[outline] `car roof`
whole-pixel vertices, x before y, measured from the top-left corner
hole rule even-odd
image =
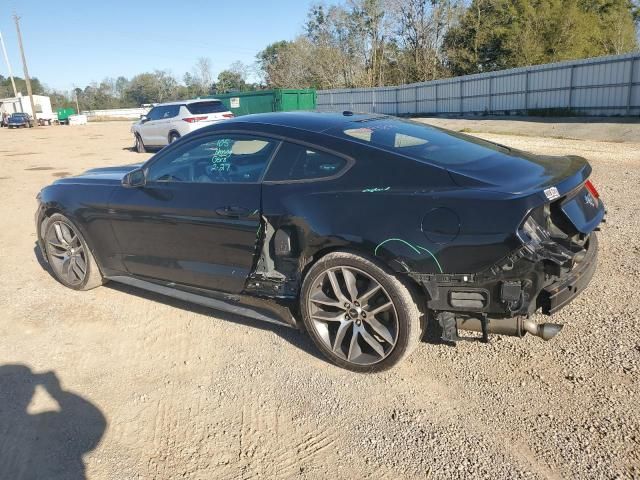
[[[246,115],[227,120],[224,122],[226,126],[233,123],[248,123],[258,125],[270,125],[284,127],[294,128],[318,133],[357,122],[362,122],[386,118],[388,117],[384,115],[361,113],[353,113],[349,111],[340,112],[295,111],[297,112],[278,112]]]
[[[200,98],[198,99],[191,99],[179,101],[160,103],[159,103],[153,106],[156,107],[161,106],[180,105],[185,105],[195,103],[214,101],[220,102],[220,100],[215,98]]]

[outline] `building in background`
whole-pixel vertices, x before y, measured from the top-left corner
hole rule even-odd
[[[35,115],[32,110],[28,96],[24,96],[19,93],[17,97],[12,97],[0,99],[0,113],[4,113],[9,114],[21,112],[30,114],[33,117],[37,117],[39,121],[52,121],[56,119],[56,115],[53,113],[51,103],[50,97],[39,95],[33,95],[34,102],[36,110]]]

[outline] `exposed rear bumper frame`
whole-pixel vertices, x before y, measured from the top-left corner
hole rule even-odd
[[[579,264],[574,267],[566,276],[561,277],[556,281],[542,289],[537,299],[537,306],[542,309],[542,312],[547,315],[551,315],[556,312],[569,303],[587,287],[595,272],[597,264],[598,248],[598,242],[596,234],[592,234],[590,237],[586,255]]]

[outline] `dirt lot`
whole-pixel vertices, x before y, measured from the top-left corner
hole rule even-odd
[[[219,479],[270,478],[611,478],[640,477],[640,198],[640,143],[568,140],[537,137],[533,127],[526,130],[529,137],[481,134],[491,140],[536,152],[583,155],[593,163],[594,181],[608,205],[608,221],[600,236],[601,254],[598,272],[588,290],[554,319],[566,327],[556,339],[547,343],[529,335],[524,340],[494,337],[490,345],[462,341],[456,348],[424,342],[407,362],[381,375],[358,375],[333,367],[320,357],[308,339],[296,331],[222,314],[114,284],[79,294],[55,282],[36,259],[33,217],[37,190],[57,178],[97,166],[138,162],[148,157],[127,150],[132,142],[126,121],[76,127],[48,127],[26,130],[0,130],[0,469],[27,473],[55,466],[59,477],[50,473],[47,478],[75,478],[85,470],[90,479],[179,478]],[[597,124],[579,128],[600,131]]]

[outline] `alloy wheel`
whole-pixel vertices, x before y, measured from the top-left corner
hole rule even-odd
[[[371,276],[360,269],[343,266],[327,269],[318,276],[311,289],[307,301],[312,327],[326,348],[342,359],[360,365],[372,365],[385,359],[393,350],[398,338],[398,315],[394,304],[384,287]]]
[[[63,279],[71,285],[79,285],[85,280],[87,273],[87,253],[77,232],[71,225],[61,221],[56,221],[48,228],[45,240],[48,257],[53,269],[59,278]]]

